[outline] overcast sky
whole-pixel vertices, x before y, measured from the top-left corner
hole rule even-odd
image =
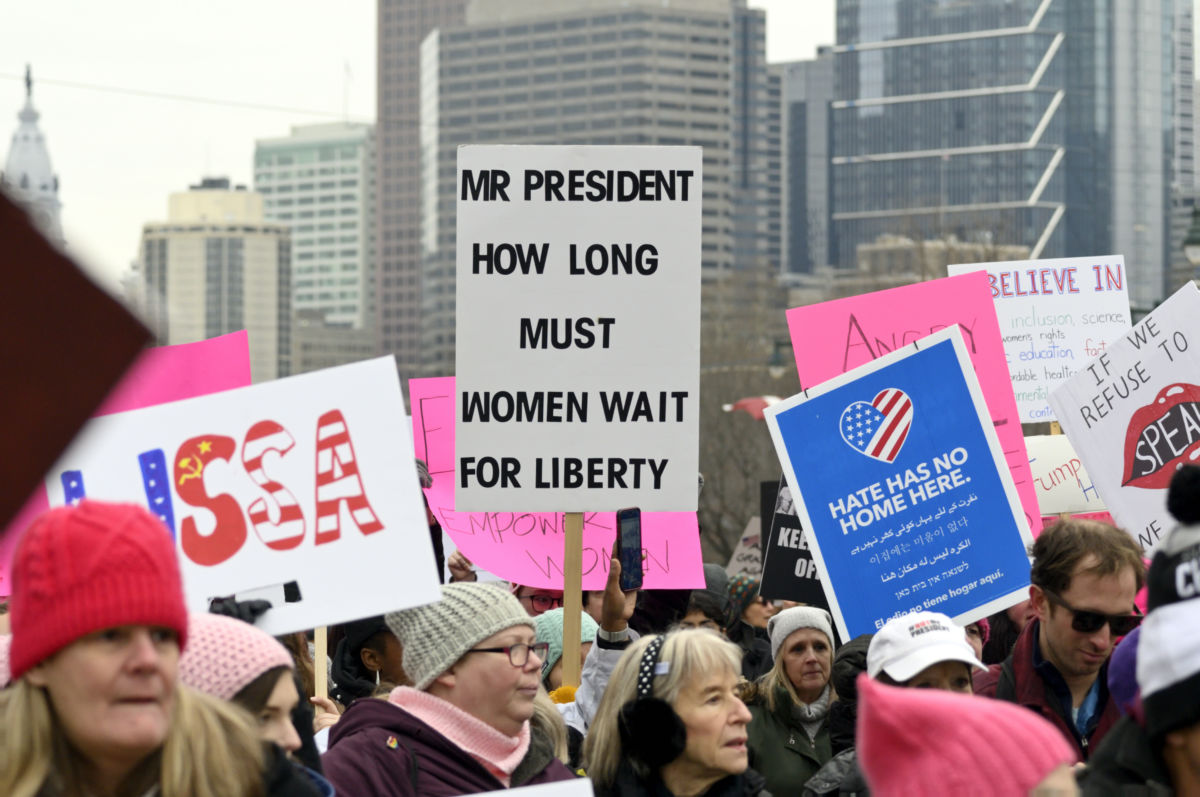
[[[0,30],[0,157],[5,158],[23,100],[25,63],[33,64],[35,105],[59,182],[66,241],[75,256],[111,285],[136,257],[143,222],[165,219],[168,193],[184,189],[204,175],[223,175],[249,185],[254,139],[287,135],[290,125],[340,119],[344,111],[354,120],[373,120],[375,100],[375,0],[237,0],[184,4],[154,0],[120,0],[110,3],[42,0],[7,4]],[[834,39],[833,0],[751,0],[751,5],[769,10],[768,54],[772,61],[811,57],[817,45]],[[245,104],[240,107],[90,89],[63,84],[84,84]]]

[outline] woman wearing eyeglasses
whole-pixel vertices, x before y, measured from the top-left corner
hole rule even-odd
[[[440,602],[387,614],[384,620],[402,643],[404,669],[415,685],[395,688],[386,701],[368,700],[354,702],[330,734],[330,747],[322,762],[327,776],[339,793],[380,797],[472,794],[575,777],[555,756],[552,742],[530,727],[547,644],[536,642],[533,623],[516,598],[493,586],[466,582],[443,586]]]

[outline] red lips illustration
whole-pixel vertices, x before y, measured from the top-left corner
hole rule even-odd
[[[1178,468],[1184,464],[1195,463],[1200,457],[1200,387],[1191,384],[1177,383],[1163,388],[1151,403],[1139,409],[1133,414],[1126,433],[1123,486],[1132,486],[1147,489],[1166,489]]]

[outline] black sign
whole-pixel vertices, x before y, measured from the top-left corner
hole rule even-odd
[[[796,514],[785,478],[781,477],[778,483],[761,482],[761,515],[764,528],[763,567],[760,591],[762,596],[772,600],[787,600],[828,609],[828,604],[817,571],[817,566],[807,545],[806,535]]]

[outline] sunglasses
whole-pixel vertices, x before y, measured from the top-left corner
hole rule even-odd
[[[1071,626],[1077,632],[1090,634],[1098,631],[1107,624],[1110,628],[1113,635],[1119,637],[1127,635],[1140,625],[1143,618],[1139,610],[1134,606],[1134,614],[1110,615],[1090,610],[1081,610],[1071,606],[1055,593],[1043,588],[1043,591],[1052,602],[1072,612],[1073,616]]]

